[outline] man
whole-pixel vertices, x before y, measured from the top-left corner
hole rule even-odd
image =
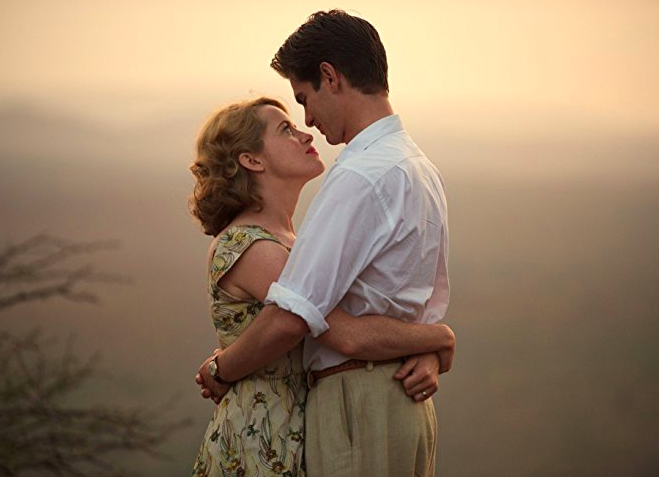
[[[397,373],[398,364],[350,360],[352,352],[336,344],[321,343],[323,333],[329,328],[325,317],[337,304],[353,315],[380,314],[405,320],[431,323],[443,318],[448,302],[446,203],[441,179],[437,171],[406,133],[388,101],[387,56],[376,30],[369,22],[339,10],[314,13],[281,47],[270,65],[290,82],[297,102],[304,106],[306,126],[315,126],[330,144],[347,143],[310,207],[281,277],[269,290],[265,307],[249,328],[230,348],[209,358],[200,369],[199,383],[219,395],[223,392],[212,379],[207,366],[213,361],[215,379],[230,381],[240,379],[295,346],[306,335],[304,358],[311,386],[307,403],[305,452],[309,476],[433,476],[436,443],[436,422],[432,401],[425,399],[437,389],[437,374],[450,368],[452,348],[441,357],[434,353],[409,358]],[[402,388],[392,377],[405,377]]]

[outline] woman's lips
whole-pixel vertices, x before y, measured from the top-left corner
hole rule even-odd
[[[317,150],[312,146],[310,146],[308,150],[307,149],[306,154],[318,154]]]

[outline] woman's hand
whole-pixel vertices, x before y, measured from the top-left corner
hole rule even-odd
[[[394,378],[401,381],[407,395],[413,398],[415,401],[420,402],[429,398],[438,390],[439,384],[440,358],[438,353],[427,353],[410,356],[394,375]]]
[[[451,328],[443,324],[428,325],[438,327],[441,334],[441,346],[436,353],[431,353],[419,354],[410,356],[394,375],[394,378],[402,381],[403,386],[407,395],[412,397],[415,401],[420,402],[428,398],[433,394],[438,391],[439,381],[439,374],[449,371],[451,369],[455,350],[455,335]]]
[[[208,368],[210,362],[214,360],[217,355],[222,352],[220,349],[215,349],[214,353],[201,364],[198,373],[195,377],[195,381],[201,388],[201,396],[206,399],[210,398],[217,404],[219,404],[221,400],[230,388],[230,384],[221,384],[214,379],[211,375]]]

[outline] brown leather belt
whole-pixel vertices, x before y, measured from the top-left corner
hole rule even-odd
[[[395,359],[390,359],[378,361],[371,361],[355,359],[351,359],[341,364],[317,371],[310,371],[307,375],[307,382],[310,389],[315,383],[315,382],[321,379],[338,373],[350,370],[363,368],[372,369],[373,366],[395,363],[401,363],[404,358],[393,358]]]

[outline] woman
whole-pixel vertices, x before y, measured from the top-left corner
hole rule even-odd
[[[213,115],[203,128],[197,142],[197,159],[191,169],[197,180],[191,203],[192,213],[200,220],[206,234],[215,236],[209,251],[209,288],[212,316],[221,347],[229,346],[249,325],[259,312],[270,285],[279,276],[295,238],[292,218],[301,189],[309,181],[323,172],[324,165],[312,144],[312,136],[297,129],[288,116],[285,107],[274,99],[261,98],[230,106]],[[301,357],[301,344],[295,349],[239,382],[235,383],[216,408],[195,463],[193,476],[268,476],[272,475],[303,476],[304,407],[307,391]],[[330,328],[323,336],[329,343],[350,340],[364,358],[372,359],[421,353],[450,348],[453,342],[452,331],[443,325],[410,325],[386,317],[368,316],[355,319],[337,307],[329,316]],[[436,387],[419,381],[410,392],[420,400],[436,391]],[[373,338],[375,329],[388,337],[386,344]]]

